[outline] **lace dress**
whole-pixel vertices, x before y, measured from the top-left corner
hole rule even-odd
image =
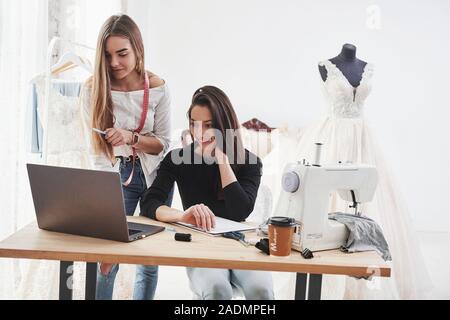
[[[64,88],[74,84],[79,90],[81,83],[70,82],[62,80],[52,80],[50,90],[49,103],[47,133],[47,137],[46,164],[50,165],[77,168],[88,168],[87,147],[82,134],[82,128],[81,115],[79,105],[79,97],[73,92],[69,95],[64,94]],[[38,100],[38,114],[40,119],[44,119],[45,97],[45,76],[39,76],[34,81],[36,88]]]

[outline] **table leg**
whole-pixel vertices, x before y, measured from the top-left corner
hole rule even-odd
[[[297,273],[296,279],[295,300],[306,300],[306,296],[310,300],[320,300],[321,296],[322,279],[322,275],[312,274]]]
[[[73,262],[64,261],[60,261],[60,268],[59,291],[59,299],[62,300],[72,300],[73,296]]]
[[[297,273],[296,278],[295,298],[295,300],[306,300],[307,284],[307,277],[308,275],[304,273]]]
[[[85,291],[85,300],[95,300],[96,298],[96,291],[97,271],[97,263],[86,263],[86,270]]]
[[[322,279],[322,275],[320,274],[311,274],[310,273],[309,278],[308,301],[309,300],[320,300],[321,298]]]

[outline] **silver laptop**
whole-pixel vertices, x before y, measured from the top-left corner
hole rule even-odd
[[[29,179],[39,228],[51,231],[125,242],[130,242],[163,231],[164,227],[134,223],[127,223],[122,187],[119,173],[48,166],[44,165],[27,164]]]

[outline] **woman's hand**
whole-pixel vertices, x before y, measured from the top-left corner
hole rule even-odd
[[[201,136],[195,136],[195,132],[194,134],[195,140],[197,144],[195,151],[197,154],[201,154],[205,157],[210,158],[214,158],[214,150],[216,147],[217,142],[216,139],[214,129],[209,129],[204,132],[201,132]]]
[[[217,164],[224,164],[229,163],[227,155],[226,155],[218,145],[215,133],[216,132],[212,129],[208,129],[205,133],[202,140],[207,142],[207,146],[204,146],[204,150],[205,154],[206,154],[212,158],[215,158]]]
[[[216,159],[218,165],[219,164],[227,164],[229,163],[229,159],[227,155],[216,145],[215,146],[214,151],[214,155]]]
[[[100,266],[100,271],[103,276],[107,276],[110,272],[112,268],[115,265],[106,263],[101,263]]]
[[[211,229],[215,228],[215,216],[213,212],[206,206],[202,204],[198,204],[200,205],[195,205],[186,210],[181,218],[180,222],[182,222],[194,225],[206,231],[210,231]]]
[[[108,143],[109,143],[114,147],[131,144],[132,140],[132,132],[123,129],[115,128],[109,128],[105,130],[106,134],[105,138]]]

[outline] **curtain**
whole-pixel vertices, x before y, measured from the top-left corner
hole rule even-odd
[[[46,56],[47,36],[47,0],[0,0],[0,106],[2,113],[2,125],[0,131],[0,148],[1,152],[0,163],[2,170],[2,176],[0,180],[0,239],[3,239],[35,219],[33,206],[26,174],[27,148],[26,133],[28,129],[26,120],[29,83],[32,77],[44,70]],[[16,291],[21,280],[21,269],[23,261],[7,259],[0,259],[0,299],[10,299],[15,297]]]
[[[97,35],[100,27],[107,17],[121,11],[121,1],[102,0],[98,1],[76,0],[61,1],[43,0],[0,0],[0,105],[3,120],[0,129],[0,143],[2,176],[0,180],[0,240],[4,239],[36,219],[26,169],[26,162],[40,162],[39,155],[29,153],[30,149],[29,132],[31,128],[28,105],[31,90],[30,82],[36,76],[45,72],[48,38],[56,34],[65,39],[95,47]],[[53,262],[11,259],[0,259],[0,299],[56,299],[58,274]],[[56,273],[29,282],[34,274],[43,274],[50,267]],[[49,19],[49,7],[55,15],[54,19]],[[81,286],[82,280],[76,281],[74,290]]]

